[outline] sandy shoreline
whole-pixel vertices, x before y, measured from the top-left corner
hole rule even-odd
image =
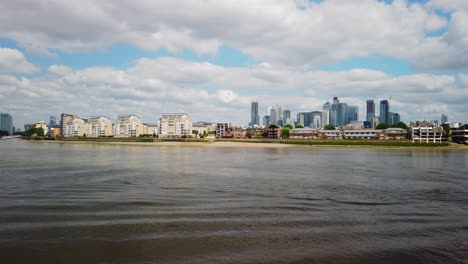
[[[85,141],[32,141],[30,142],[61,144],[87,144],[110,145],[120,145],[143,146],[156,146],[191,147],[231,148],[292,148],[325,149],[347,149],[351,150],[356,149],[369,149],[392,150],[398,150],[443,151],[464,150],[468,150],[468,146],[466,145],[453,144],[446,147],[423,147],[415,145],[416,146],[390,146],[368,145],[298,145],[294,144],[272,143],[235,142],[169,142],[107,142]]]

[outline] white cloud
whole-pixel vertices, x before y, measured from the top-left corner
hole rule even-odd
[[[466,122],[468,88],[466,76],[462,74],[456,77],[449,75],[417,74],[400,76],[395,76],[375,70],[359,69],[337,72],[315,71],[299,71],[289,68],[265,64],[254,65],[248,68],[234,67],[223,67],[205,62],[194,62],[165,57],[155,59],[143,58],[136,61],[134,65],[123,70],[106,67],[92,67],[79,70],[75,70],[59,65],[51,66],[47,75],[31,78],[17,78],[7,75],[0,75],[0,89],[5,96],[0,99],[0,103],[5,111],[18,113],[17,122],[32,122],[65,112],[75,112],[84,117],[95,115],[104,115],[114,118],[116,114],[133,113],[138,114],[147,122],[155,123],[160,112],[182,111],[189,113],[195,121],[199,120],[232,122],[236,124],[247,124],[250,114],[250,101],[255,99],[260,101],[262,115],[266,105],[281,105],[292,110],[294,114],[300,111],[320,110],[323,104],[338,95],[342,101],[360,107],[360,118],[364,118],[365,100],[374,97],[378,100],[391,98],[391,111],[399,112],[405,121],[417,119],[431,119],[447,112],[451,119]]]
[[[0,73],[35,73],[40,69],[34,65],[29,62],[28,61],[21,52],[15,49],[5,48],[0,48]]]
[[[129,43],[143,49],[152,51],[163,49],[178,53],[188,48],[198,54],[216,55],[220,46],[225,45],[237,49],[261,62],[298,67],[311,67],[333,63],[355,57],[383,55],[410,60],[417,68],[440,69],[455,69],[467,67],[465,22],[466,1],[433,0],[426,5],[408,3],[402,0],[396,0],[391,4],[373,0],[326,0],[319,4],[311,1],[264,0],[256,1],[205,1],[201,0],[187,1],[180,0],[164,1],[117,1],[109,2],[85,0],[77,2],[63,0],[46,3],[35,1],[3,1],[0,5],[0,36],[17,40],[21,45],[34,53],[54,56],[49,49],[58,49],[71,52],[107,47],[119,43]],[[455,14],[451,22],[434,11],[444,7]],[[426,33],[448,27],[448,32],[443,37],[427,37]]]

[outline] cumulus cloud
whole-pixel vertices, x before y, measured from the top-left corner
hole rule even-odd
[[[311,1],[263,0],[257,1],[184,1],[180,0],[166,1],[115,1],[111,2],[85,0],[77,2],[63,1],[50,2],[17,0],[0,2],[0,35],[15,40],[36,54],[54,55],[49,49],[57,49],[72,52],[108,47],[117,43],[128,43],[149,51],[164,49],[176,53],[187,49],[199,54],[215,56],[222,45],[237,49],[259,61],[297,67],[312,67],[333,63],[351,58],[375,55],[385,55],[410,60],[415,67],[429,69],[455,69],[468,67],[464,37],[467,33],[464,24],[466,16],[466,1],[433,0],[426,4],[411,4],[403,0],[395,0],[390,4],[374,0],[328,0],[318,3]],[[450,21],[434,12],[444,7],[455,14]],[[444,36],[430,37],[425,34],[448,28]]]
[[[60,65],[50,66],[48,74],[31,78],[19,78],[9,75],[0,75],[0,88],[2,95],[0,102],[4,110],[17,113],[16,122],[25,123],[45,119],[50,115],[58,115],[63,112],[73,112],[85,117],[96,115],[104,115],[114,118],[116,114],[134,113],[140,115],[145,122],[154,123],[161,112],[169,112],[180,111],[189,113],[195,121],[199,120],[232,122],[240,125],[247,124],[250,116],[250,102],[254,99],[260,102],[260,113],[264,115],[266,105],[280,105],[294,112],[320,110],[323,104],[334,96],[339,96],[342,101],[360,107],[360,118],[364,118],[365,100],[374,97],[378,100],[391,98],[391,111],[399,112],[404,121],[419,119],[431,119],[443,113],[450,113],[451,119],[466,122],[466,115],[468,91],[467,79],[465,75],[454,76],[450,75],[416,74],[400,76],[395,76],[375,70],[359,69],[338,72],[316,71],[297,71],[290,68],[270,65],[262,63],[245,68],[237,67],[224,67],[206,62],[196,62],[167,57],[161,57],[156,59],[142,58],[126,69],[118,69],[107,67],[92,67],[76,70]]]
[[[34,73],[39,71],[38,67],[30,63],[21,52],[16,49],[4,48],[0,48],[0,73]]]

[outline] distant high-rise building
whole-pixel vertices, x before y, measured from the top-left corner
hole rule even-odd
[[[309,127],[310,125],[311,117],[310,112],[301,112],[297,114],[297,125],[300,125],[305,127]]]
[[[397,124],[397,123],[401,122],[400,117],[401,116],[397,113],[394,113],[393,116],[393,124]]]
[[[270,111],[270,122],[274,124],[276,124],[278,120],[278,114],[276,109],[274,108],[273,107]]]
[[[331,106],[331,112],[330,123],[335,126],[337,125],[337,115],[338,113],[337,108],[340,101],[339,102],[338,97],[333,97],[333,104]]]
[[[54,116],[50,116],[49,119],[49,127],[51,128],[57,125],[57,118]]]
[[[285,125],[289,122],[286,122],[291,119],[291,111],[289,110],[283,110],[283,125]]]
[[[11,115],[7,113],[0,113],[0,131],[9,135],[12,135],[14,131],[13,130],[13,119]]]
[[[322,112],[320,111],[314,111],[310,113],[310,119],[309,123],[311,128],[318,128],[322,127]]]
[[[336,109],[336,125],[341,126],[342,126],[346,125],[348,118],[348,105],[345,103],[338,103]]]
[[[441,117],[441,124],[447,123],[449,120],[448,121],[448,116],[444,114],[442,114]]]
[[[251,126],[260,125],[260,118],[258,110],[258,102],[253,101],[251,104],[251,121],[249,125]]]
[[[390,109],[388,100],[381,100],[380,103],[380,123],[389,123],[389,111]]]
[[[390,126],[394,124],[394,118],[393,120],[394,115],[394,112],[388,112],[388,123]]]
[[[353,121],[358,121],[359,119],[358,110],[358,106],[348,106],[348,124],[352,122]]]
[[[367,100],[367,108],[366,117],[366,121],[372,122],[372,121],[375,116],[375,105],[374,100]]]
[[[330,124],[331,110],[331,106],[329,102],[328,101],[323,105],[322,110],[322,127],[323,127]]]
[[[270,125],[271,119],[269,115],[265,115],[263,118],[263,126],[267,126],[269,123]]]

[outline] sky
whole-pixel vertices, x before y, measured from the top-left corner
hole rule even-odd
[[[250,104],[253,99],[259,102],[261,115],[266,114],[267,106],[279,105],[294,112],[322,110],[322,105],[337,95],[342,102],[359,107],[359,120],[365,119],[365,100],[375,98],[377,107],[380,100],[390,100],[390,111],[399,113],[403,121],[440,119],[440,114],[448,114],[449,121],[468,122],[468,0],[383,1],[371,0],[231,0],[206,0],[70,1],[64,0],[44,1],[0,0],[0,112],[11,113],[16,127],[23,128],[23,124],[35,122],[65,113],[76,113],[81,117],[104,115],[113,119],[120,114],[137,114],[145,123],[155,123],[162,112],[187,112],[194,121],[228,122],[246,126],[250,120]]]

